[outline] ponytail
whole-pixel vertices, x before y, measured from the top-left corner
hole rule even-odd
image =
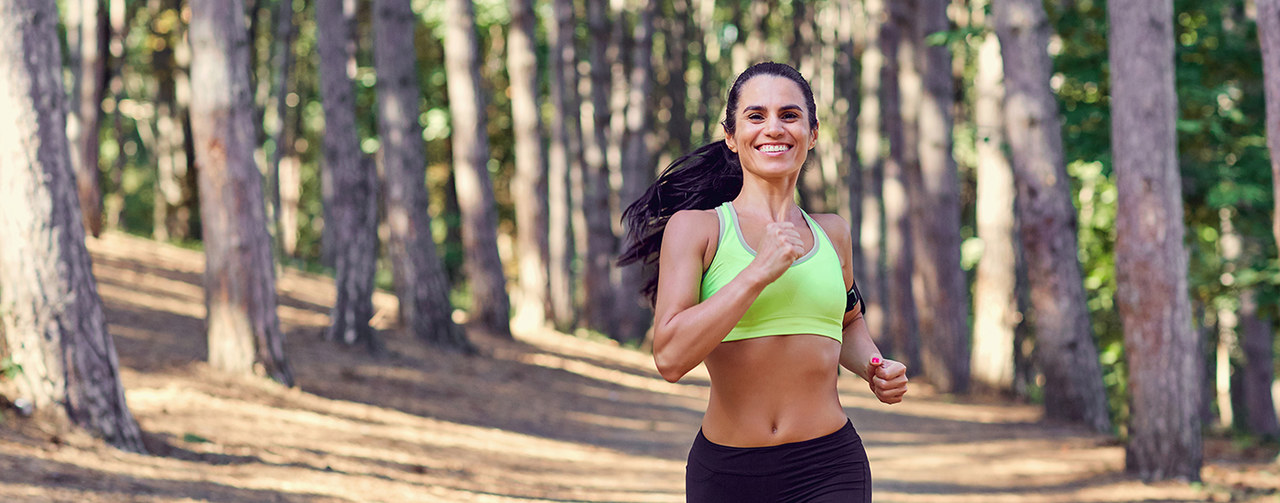
[[[657,265],[666,223],[676,212],[687,209],[696,210],[712,209],[736,197],[742,188],[742,174],[737,154],[728,149],[724,141],[715,141],[675,160],[642,195],[623,212],[622,218],[627,230],[627,245],[618,260],[620,266],[639,262],[642,266],[640,291],[652,304],[656,297],[658,274]]]

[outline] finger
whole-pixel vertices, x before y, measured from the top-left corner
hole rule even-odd
[[[878,368],[876,373],[877,375],[886,379],[893,379],[905,375],[906,369],[905,365],[895,361],[889,360],[885,360],[885,363]]]

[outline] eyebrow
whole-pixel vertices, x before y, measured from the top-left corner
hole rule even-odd
[[[744,108],[743,113],[755,111],[767,111],[766,107],[759,105],[752,105]],[[793,105],[784,105],[779,109],[783,111],[792,110],[797,110],[803,112],[803,109],[798,105],[791,104]]]

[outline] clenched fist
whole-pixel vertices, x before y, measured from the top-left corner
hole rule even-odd
[[[903,396],[907,391],[908,379],[906,375],[906,366],[900,362],[885,359],[873,355],[868,365],[867,370],[868,382],[871,390],[882,403],[892,404],[901,402]]]
[[[802,240],[794,224],[787,222],[775,222],[767,225],[763,236],[757,246],[757,254],[751,265],[757,269],[765,283],[771,283],[779,277],[798,259],[805,253]]]

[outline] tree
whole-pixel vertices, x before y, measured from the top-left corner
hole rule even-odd
[[[919,162],[907,164],[913,219],[912,226],[915,249],[915,269],[922,291],[917,292],[917,303],[929,306],[919,312],[924,374],[944,392],[965,392],[970,380],[968,308],[969,295],[963,270],[960,265],[960,214],[958,173],[952,153],[952,106],[951,57],[946,45],[928,45],[925,37],[948,29],[947,0],[918,0],[914,38],[917,48],[922,84],[917,121]]]
[[[293,375],[284,355],[283,338],[277,315],[277,298],[270,242],[266,229],[261,177],[253,157],[255,129],[252,124],[253,107],[248,75],[247,33],[241,0],[192,0],[191,5],[190,43],[192,48],[191,93],[192,130],[199,170],[199,179],[206,260],[205,280],[209,358],[211,365],[225,371],[248,374],[259,364],[266,375],[290,387],[293,383]]]
[[[512,191],[517,219],[520,293],[516,313],[520,325],[539,326],[545,322],[547,298],[547,228],[546,211],[547,201],[546,162],[542,146],[542,126],[538,105],[538,60],[536,52],[535,17],[532,0],[510,0],[511,28],[508,37],[508,71],[511,82],[512,117],[516,147],[516,171],[513,185],[520,189]]]
[[[920,354],[916,338],[919,330],[916,306],[912,285],[914,255],[911,236],[910,201],[907,196],[906,164],[912,161],[914,148],[909,140],[903,103],[914,103],[917,97],[908,82],[915,78],[912,46],[903,33],[910,35],[911,15],[907,2],[887,1],[889,20],[880,26],[880,39],[884,56],[884,65],[881,70],[882,127],[889,144],[889,153],[883,164],[883,198],[885,225],[885,265],[887,272],[884,285],[887,295],[884,303],[889,319],[888,327],[894,338],[893,345],[896,351],[896,359],[904,362],[912,372],[919,372]]]
[[[1046,416],[1081,423],[1099,432],[1110,432],[1111,426],[1096,347],[1092,338],[1078,256],[1076,215],[1063,157],[1061,129],[1057,103],[1049,84],[1053,64],[1047,51],[1051,31],[1042,5],[1034,0],[992,0],[1005,77],[1004,121],[1011,153],[1015,184],[1019,234],[1023,245],[1038,358],[1045,380]]]
[[[45,419],[85,429],[126,450],[144,453],[141,432],[126,403],[113,338],[109,335],[87,248],[64,119],[64,100],[55,3],[38,0],[16,0],[0,3],[0,121],[8,129],[0,138],[0,234],[6,237],[0,259],[0,353],[22,369],[13,384],[18,395],[28,398]]]
[[[884,170],[885,158],[882,151],[883,121],[882,113],[884,90],[882,76],[887,63],[883,37],[886,24],[890,23],[882,0],[867,0],[863,4],[868,35],[860,61],[862,101],[859,107],[857,144],[858,154],[862,168],[862,201],[860,243],[855,244],[861,252],[864,269],[856,279],[866,300],[865,319],[869,330],[879,348],[887,355],[896,354],[886,321],[889,312],[885,309],[888,298],[886,291],[885,244],[885,231],[883,190],[885,183]]]
[[[173,239],[190,239],[196,236],[193,214],[198,213],[194,183],[195,171],[189,133],[190,126],[187,93],[178,91],[190,88],[189,78],[187,74],[190,56],[188,48],[181,42],[185,34],[184,23],[179,22],[181,7],[178,0],[165,0],[153,6],[152,19],[153,35],[164,41],[163,48],[154,52],[152,56],[153,68],[157,86],[154,154],[156,165],[153,238],[162,241]]]
[[[1202,460],[1200,411],[1201,353],[1196,335],[1191,329],[1191,316],[1187,288],[1187,259],[1183,244],[1183,213],[1176,144],[1177,97],[1174,86],[1173,0],[1150,2],[1119,2],[1108,5],[1108,34],[1112,92],[1112,141],[1118,198],[1116,252],[1117,304],[1124,327],[1126,354],[1129,362],[1131,399],[1130,436],[1126,450],[1126,469],[1147,480],[1179,478],[1198,481]]]
[[[445,54],[452,137],[455,182],[462,221],[467,273],[472,298],[471,317],[483,328],[501,336],[510,336],[509,305],[501,261],[498,253],[495,203],[492,184],[487,169],[489,151],[480,76],[480,62],[473,6],[468,0],[448,0],[446,4],[448,23],[445,38]]]
[[[101,233],[103,222],[99,164],[99,138],[98,133],[102,115],[102,102],[107,87],[108,69],[106,62],[110,32],[106,0],[72,0],[67,2],[67,43],[72,77],[71,88],[72,106],[67,118],[67,131],[85,229],[96,237]]]
[[[569,185],[569,172],[577,170],[581,151],[578,114],[570,112],[579,109],[579,97],[576,84],[578,79],[574,38],[574,10],[572,0],[555,0],[552,4],[553,15],[546,24],[550,48],[549,52],[550,98],[557,113],[552,114],[548,155],[548,294],[550,315],[556,329],[570,330],[575,322],[573,299],[573,278],[570,265],[574,254],[574,243],[571,231],[571,191]]]
[[[354,89],[348,69],[354,54],[352,27],[344,13],[354,18],[354,3],[350,0],[318,0],[316,4],[317,41],[320,71],[321,94],[325,120],[323,171],[328,172],[333,188],[331,219],[326,221],[325,232],[332,232],[334,246],[336,297],[325,338],[340,341],[348,345],[363,344],[374,350],[377,344],[369,321],[373,316],[372,295],[377,253],[376,173],[361,151],[356,131]]]
[[[583,309],[587,327],[610,334],[618,327],[614,318],[614,294],[610,276],[612,258],[615,251],[614,234],[610,223],[608,147],[608,130],[611,119],[610,100],[611,75],[607,54],[610,30],[607,0],[586,0],[586,8],[589,38],[588,48],[589,73],[583,77],[591,99],[581,107],[583,151],[583,168],[580,174],[581,200],[575,207],[575,232],[583,263],[582,269]]]
[[[1014,375],[1014,330],[1021,318],[1017,300],[1017,264],[1021,257],[1016,237],[1015,188],[1013,171],[1004,152],[1005,145],[1001,109],[1004,91],[1001,81],[1003,75],[999,39],[993,31],[985,34],[979,48],[977,75],[974,83],[976,96],[974,106],[978,162],[977,167],[976,209],[977,233],[983,244],[982,256],[977,266],[974,283],[974,322],[971,366],[974,379],[988,388],[1005,392],[1013,391]],[[975,2],[973,8],[978,26],[989,23],[984,13],[987,2]]]
[[[1267,140],[1272,176],[1273,192],[1272,230],[1276,243],[1280,247],[1280,0],[1257,0],[1257,17],[1259,44],[1261,49],[1265,99]],[[1247,358],[1244,382],[1245,403],[1251,405],[1246,414],[1246,424],[1256,433],[1280,436],[1270,384],[1274,377],[1274,350],[1266,323],[1251,316],[1244,328],[1245,334],[1244,347]],[[1249,298],[1244,305],[1256,309],[1256,299]]]
[[[385,178],[386,210],[389,235],[388,255],[392,264],[395,290],[399,299],[401,324],[419,339],[443,348],[468,353],[474,351],[463,330],[452,321],[448,281],[432,238],[425,178],[426,165],[421,127],[418,118],[420,96],[413,39],[415,19],[408,0],[376,0],[374,6],[375,64],[378,74],[378,112]]]
[[[646,1],[641,3],[640,13],[633,32],[632,61],[629,83],[628,103],[626,109],[626,132],[624,138],[621,170],[622,178],[619,199],[623,207],[638,199],[653,178],[654,170],[653,151],[647,138],[652,128],[652,112],[654,108],[649,99],[653,86],[653,45],[654,19],[657,6],[656,2]],[[645,301],[634,286],[640,284],[641,265],[633,265],[622,269],[620,287],[616,293],[617,325],[613,335],[620,341],[640,341],[653,319],[645,305]]]

